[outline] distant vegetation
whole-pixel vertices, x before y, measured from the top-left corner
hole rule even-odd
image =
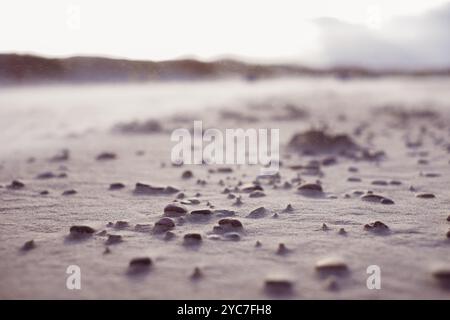
[[[343,79],[355,77],[374,77],[390,75],[427,76],[433,75],[450,76],[450,69],[440,70],[422,70],[412,71],[390,70],[378,71],[354,67],[339,67],[326,69],[310,68],[298,65],[278,64],[250,64],[232,60],[219,60],[212,62],[205,62],[189,59],[154,62],[150,61],[139,61],[93,57],[76,57],[61,59],[54,59],[28,55],[6,54],[0,54],[0,84],[22,84],[38,82],[76,82],[128,82],[174,80],[199,80],[232,77],[238,77],[251,81],[268,78],[287,76],[333,76]]]

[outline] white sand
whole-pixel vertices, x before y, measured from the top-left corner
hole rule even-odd
[[[232,82],[144,85],[131,86],[21,89],[0,91],[0,186],[0,289],[0,298],[144,298],[148,299],[183,298],[205,299],[278,298],[264,291],[264,280],[272,274],[279,274],[293,281],[293,293],[283,297],[298,299],[309,298],[450,298],[450,293],[430,273],[436,263],[450,268],[449,240],[445,237],[450,225],[446,220],[449,214],[450,156],[446,149],[450,130],[450,79],[393,79],[341,82],[330,79],[298,79],[250,83]],[[294,164],[306,164],[312,157],[286,156],[286,145],[293,134],[323,123],[328,124],[332,132],[351,134],[358,125],[366,121],[370,126],[358,137],[351,136],[363,146],[369,146],[368,137],[373,133],[372,148],[386,151],[386,159],[378,163],[338,158],[338,164],[322,167],[323,177],[300,175],[307,181],[321,180],[326,196],[338,197],[320,199],[303,197],[290,190],[263,185],[266,198],[250,198],[243,193],[243,205],[235,208],[217,183],[222,178],[232,189],[239,180],[252,182],[260,167],[233,167],[234,173],[208,173],[209,166],[170,167],[170,142],[168,134],[132,135],[112,134],[108,129],[119,121],[162,117],[162,126],[167,130],[182,126],[168,116],[185,106],[181,114],[204,120],[206,125],[224,128],[251,127],[280,129],[283,166],[280,171],[282,183],[296,177],[297,172],[287,167]],[[246,230],[240,241],[211,240],[206,237],[220,218],[214,217],[203,223],[187,222],[174,228],[174,240],[166,241],[150,233],[134,231],[134,224],[154,224],[162,215],[164,206],[174,200],[175,196],[135,196],[132,191],[136,182],[178,186],[189,198],[200,192],[201,205],[187,206],[192,210],[205,207],[208,200],[218,209],[233,209]],[[106,237],[97,235],[80,242],[66,241],[70,226],[80,224],[123,236],[125,242],[110,246],[111,254],[103,255]],[[413,119],[400,128],[395,117],[380,113],[378,107],[389,104],[409,110],[418,108],[438,111],[439,119]],[[327,289],[330,277],[318,274],[314,266],[317,261],[328,256],[340,256],[348,266],[348,274],[335,276],[339,290]],[[280,108],[265,108],[267,101],[291,102],[310,111],[310,118],[287,121],[273,121],[272,116],[280,113]],[[150,273],[141,276],[127,274],[129,260],[141,256],[149,256],[154,264]],[[394,206],[365,202],[351,194],[355,190],[369,190],[394,200]],[[81,267],[82,290],[66,290],[66,269],[71,263]],[[227,107],[258,118],[259,122],[220,119],[216,108]],[[370,264],[381,267],[381,290],[368,290],[366,269]],[[182,245],[183,234],[196,231],[203,235],[203,244],[196,250]],[[390,226],[390,234],[378,235],[364,230],[363,225],[379,220]],[[418,137],[422,125],[427,127],[421,148],[413,149],[405,147],[405,136]],[[54,163],[47,160],[62,148],[69,148],[71,157],[67,162]],[[44,180],[35,179],[36,175],[45,171],[66,172],[69,177]],[[263,205],[271,213],[260,219],[245,218],[250,211]],[[95,157],[102,151],[116,152],[118,159],[109,161],[96,161]],[[123,219],[130,223],[130,229],[114,230],[105,224]],[[26,184],[23,190],[10,190],[4,187],[15,178]],[[383,186],[370,185],[373,180],[399,180],[403,184]],[[36,248],[27,252],[19,251],[23,243],[35,239]],[[189,276],[198,265],[204,276],[194,282]],[[109,183],[124,182],[126,189],[109,191]],[[284,243],[290,251],[284,255],[275,254],[279,243]],[[419,199],[414,195],[421,192],[436,194],[435,199]],[[188,169],[193,171],[194,179],[182,180],[181,173]],[[75,189],[78,193],[72,196],[60,196],[67,189]],[[295,210],[289,214],[281,212],[289,202]],[[347,182],[350,176],[361,178],[362,182]],[[198,178],[208,181],[206,186],[195,184]],[[426,177],[420,172],[441,174],[437,177]],[[348,166],[358,167],[359,173],[348,172]],[[418,159],[428,159],[429,164],[417,164]],[[345,228],[347,236],[337,234],[340,228]],[[139,149],[147,152],[142,157],[135,154]],[[46,196],[38,195],[43,189],[51,193]],[[329,231],[322,231],[322,223],[328,224]],[[346,115],[347,121],[338,120],[338,115]],[[417,156],[418,151],[427,151],[428,155]],[[263,246],[256,248],[255,241],[260,241]],[[442,121],[444,127],[438,128],[436,124]],[[30,156],[37,160],[28,164]],[[409,191],[412,185],[418,192]]]

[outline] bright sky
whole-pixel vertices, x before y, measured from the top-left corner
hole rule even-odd
[[[263,60],[298,59],[314,55],[320,48],[318,33],[313,20],[322,17],[333,17],[345,22],[383,28],[383,23],[398,15],[419,15],[449,0],[316,0],[311,1],[291,0],[138,0],[115,1],[111,0],[38,0],[2,0],[0,4],[0,52],[36,53],[51,56],[94,55],[159,60],[189,56],[206,59],[229,55]]]

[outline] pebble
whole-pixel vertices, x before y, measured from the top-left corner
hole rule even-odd
[[[358,168],[354,167],[350,167],[349,166],[348,171],[351,172],[355,173],[359,171]]]
[[[197,280],[203,277],[203,274],[200,268],[199,267],[195,267],[193,272],[191,276],[191,279],[196,280]]]
[[[288,204],[284,210],[282,211],[285,212],[290,212],[294,211],[294,210],[291,204]]]
[[[25,187],[25,184],[17,180],[13,180],[10,185],[5,186],[9,189],[13,189],[16,190],[21,189]]]
[[[229,193],[227,197],[229,199],[235,199],[236,197],[234,194],[230,193]]]
[[[186,214],[188,211],[186,207],[182,205],[174,204],[168,204],[164,209],[164,216],[171,217],[180,217],[186,215]]]
[[[321,185],[316,183],[307,183],[298,187],[297,190],[298,190],[300,194],[309,196],[312,195],[319,195],[323,194],[323,190]]]
[[[233,169],[229,167],[221,167],[217,169],[217,172],[220,173],[232,173],[233,171]]]
[[[189,234],[185,234],[183,238],[184,240],[184,244],[187,245],[196,245],[200,244],[202,240],[202,236],[198,233],[187,233]]]
[[[113,160],[117,158],[117,155],[114,153],[108,152],[104,152],[97,155],[96,160],[102,161],[105,160]]]
[[[219,209],[221,210],[214,210],[214,214],[219,217],[227,217],[236,215],[236,212],[231,210]]]
[[[114,225],[114,228],[119,229],[123,229],[128,227],[129,225],[130,224],[126,221],[122,221],[118,220],[120,221],[116,221]]]
[[[250,184],[244,184],[246,185],[242,185],[240,189],[242,192],[249,193],[256,191],[264,191],[262,187],[260,185]]]
[[[318,272],[331,273],[343,273],[348,271],[348,267],[344,260],[342,258],[338,257],[329,257],[321,259],[315,263],[315,268]]]
[[[139,257],[137,258],[133,258],[129,263],[129,272],[132,273],[139,273],[144,272],[149,270],[152,264],[152,260],[148,257]]]
[[[450,221],[450,214],[447,218],[447,221]]]
[[[288,189],[292,188],[292,184],[287,181],[285,183],[284,181],[283,187],[284,189]]]
[[[261,247],[262,245],[262,244],[258,239],[255,244],[255,247]]]
[[[236,197],[236,200],[233,204],[233,205],[238,206],[242,205],[243,204],[241,196],[237,196],[239,197]]]
[[[25,242],[21,249],[23,251],[28,251],[34,249],[36,246],[35,242],[33,241],[35,240],[30,240],[26,242]]]
[[[382,196],[371,193],[367,193],[367,194],[362,196],[361,199],[361,200],[369,202],[373,202],[378,203],[389,205],[390,204],[394,204],[394,202],[390,199],[386,198]]]
[[[327,231],[331,229],[324,223],[322,225],[322,229],[323,231]]]
[[[123,240],[121,235],[108,235],[108,237],[106,241],[107,246],[108,245],[117,244],[123,241]]]
[[[446,237],[450,239],[450,230],[446,233]]]
[[[367,224],[364,227],[365,230],[380,233],[387,232],[389,231],[389,227],[387,225],[380,221],[375,221],[375,222]]]
[[[260,208],[255,209],[248,214],[247,217],[248,218],[263,218],[267,213],[267,209],[263,207],[258,207]]]
[[[240,234],[236,232],[228,232],[223,235],[223,236],[225,240],[235,241],[239,241],[241,238]]]
[[[185,194],[182,192],[180,192],[177,196],[176,198],[179,199],[184,199],[185,198]]]
[[[108,247],[107,246],[103,252],[103,254],[110,254],[111,252],[110,248]]]
[[[77,191],[73,189],[69,189],[71,190],[66,190],[61,194],[64,196],[68,196],[77,194]]]
[[[350,177],[346,180],[349,182],[361,182],[362,180],[360,178],[356,177]]]
[[[286,247],[284,243],[279,243],[279,245],[277,249],[276,253],[280,255],[283,255],[289,252],[289,251]]]
[[[208,216],[213,214],[213,212],[211,210],[207,209],[201,209],[199,210],[195,210],[191,211],[191,213],[190,214],[194,216]]]
[[[175,223],[172,218],[164,217],[157,221],[154,226],[153,231],[157,233],[161,233],[166,232],[174,228],[175,227]]]
[[[51,179],[56,177],[56,175],[52,172],[45,172],[38,174],[36,177],[36,179]]]
[[[112,183],[111,185],[110,183],[109,190],[117,190],[125,188],[125,185],[122,183]]]
[[[175,233],[174,233],[171,231],[167,231],[164,235],[164,240],[166,241],[173,240],[171,239],[175,238]]]
[[[402,182],[397,180],[392,180],[388,183],[391,185],[396,185],[397,186],[402,184]]]
[[[340,235],[346,235],[347,233],[347,232],[344,228],[340,228],[338,232]]]
[[[293,283],[290,279],[280,276],[269,276],[265,281],[265,290],[270,294],[284,295],[285,294],[291,294],[293,290]]]
[[[172,194],[177,193],[180,191],[178,189],[170,186],[163,187],[161,186],[154,186],[146,184],[140,183],[136,183],[134,191],[134,194],[141,195],[157,195]]]
[[[94,234],[95,230],[92,228],[88,226],[80,225],[75,225],[71,227],[70,228],[70,236],[74,238],[82,238],[86,237],[91,236]]]
[[[444,284],[450,284],[450,268],[443,266],[435,266],[432,271],[432,275],[436,280],[440,281]]]
[[[69,150],[65,149],[64,149],[59,153],[50,158],[50,161],[55,162],[60,162],[69,160],[70,156],[70,154]]]
[[[254,191],[250,193],[249,196],[251,198],[255,198],[264,197],[266,196],[264,192],[262,191]]]
[[[39,193],[41,195],[48,195],[49,193],[49,191],[48,190],[44,190]]]
[[[421,194],[417,194],[416,197],[419,198],[428,199],[435,198],[435,195],[431,193],[419,193]]]
[[[185,179],[189,179],[193,177],[193,175],[192,171],[188,170],[184,171],[182,174],[182,178]]]
[[[372,185],[385,186],[389,185],[388,184],[386,181],[382,180],[375,180],[371,182]]]
[[[218,221],[218,225],[224,228],[229,229],[235,230],[239,230],[243,229],[243,224],[237,219],[229,218],[225,218]]]

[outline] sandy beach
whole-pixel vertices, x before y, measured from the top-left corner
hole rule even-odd
[[[0,89],[0,258],[0,299],[284,299],[448,299],[450,295],[449,217],[450,193],[450,79],[443,77],[390,77],[342,80],[334,78],[305,77],[251,82],[239,80],[179,83],[171,82],[114,85],[21,87]],[[192,128],[194,120],[202,120],[204,128],[280,129],[280,170],[276,176],[261,178],[259,165],[172,165],[170,134],[177,128]],[[75,264],[81,269],[81,291],[66,288],[67,267]],[[369,290],[367,267],[377,265],[381,272],[381,289]]]

